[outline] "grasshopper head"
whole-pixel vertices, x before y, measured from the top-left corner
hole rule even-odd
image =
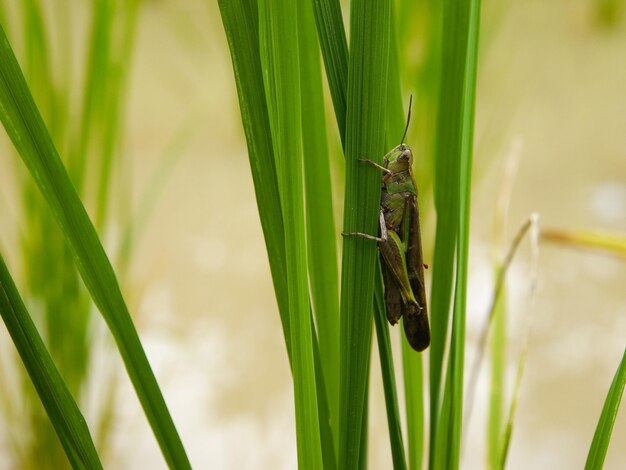
[[[403,143],[398,146],[391,152],[387,158],[385,167],[393,173],[399,173],[411,170],[413,157],[412,152],[408,145]]]

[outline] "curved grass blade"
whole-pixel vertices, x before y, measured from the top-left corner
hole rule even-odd
[[[94,228],[68,176],[29,91],[19,66],[3,31],[0,27],[0,117],[6,130],[14,145],[45,198],[57,222],[63,231],[71,250],[79,272],[96,305],[102,314],[114,337],[136,392],[167,462],[173,468],[189,468],[190,464],[144,351],[122,295],[113,269]]]
[[[613,427],[619,407],[626,382],[626,349],[615,375],[605,401],[594,435],[585,466],[585,470],[593,470],[602,468],[610,440]]]
[[[290,322],[289,318],[284,246],[284,229],[272,139],[259,52],[259,29],[257,5],[253,0],[219,0],[219,7],[230,50],[236,82],[242,121],[247,143],[249,159],[257,203],[269,261],[272,278],[280,314],[284,337],[288,353],[291,361]]]
[[[25,367],[73,468],[101,469],[102,466],[85,420],[55,365],[26,308],[8,271],[3,259],[0,254],[0,313]]]

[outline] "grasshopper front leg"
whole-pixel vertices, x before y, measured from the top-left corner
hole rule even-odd
[[[392,172],[388,169],[368,159],[363,159],[359,158],[358,160],[361,162],[366,163],[382,171],[387,174],[392,174]]]
[[[383,212],[380,210],[379,220],[381,235],[381,237],[371,235],[360,232],[342,232],[342,236],[357,236],[368,239],[376,241],[380,243],[385,243],[388,239],[388,235],[385,221]]]

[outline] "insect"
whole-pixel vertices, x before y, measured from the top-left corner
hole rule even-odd
[[[405,130],[400,144],[385,155],[382,166],[368,159],[358,159],[376,168],[382,172],[380,215],[380,237],[358,232],[341,233],[345,236],[358,236],[377,241],[379,246],[381,270],[383,277],[388,321],[394,326],[403,317],[405,333],[409,343],[415,350],[422,351],[430,345],[430,337],[424,279],[424,268],[416,184],[412,171],[413,155],[409,146],[404,143],[410,120],[412,97],[411,97]]]

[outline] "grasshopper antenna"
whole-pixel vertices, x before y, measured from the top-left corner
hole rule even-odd
[[[411,93],[410,98],[409,106],[408,110],[406,126],[404,132],[401,142],[400,146],[401,145],[403,144],[408,131],[410,121],[411,113],[412,98],[412,94]]]

